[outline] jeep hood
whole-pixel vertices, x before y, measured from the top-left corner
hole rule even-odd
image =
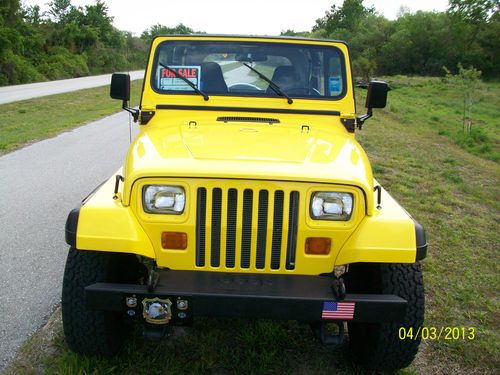
[[[197,123],[152,128],[142,132],[135,140],[128,154],[124,172],[126,188],[139,178],[152,177],[204,177],[305,181],[356,185],[367,191],[373,189],[373,178],[370,165],[364,151],[351,134],[339,127],[328,130],[320,127],[285,124],[224,123],[204,124]]]

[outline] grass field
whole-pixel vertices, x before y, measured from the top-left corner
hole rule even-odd
[[[0,105],[0,154],[11,151],[28,143],[56,135],[62,131],[76,127],[88,122],[116,112],[121,111],[121,102],[109,98],[109,86],[101,87],[21,101],[8,104]],[[142,80],[132,80],[131,105],[138,105]]]
[[[499,87],[497,83],[483,84],[477,107],[485,110],[476,116],[491,149],[481,152],[466,146],[455,133],[461,130],[461,115],[458,111],[459,95],[451,88],[442,86],[436,79],[391,77],[395,89],[389,93],[389,106],[384,110],[375,110],[375,115],[357,135],[370,157],[375,176],[426,229],[429,243],[428,257],[423,263],[427,302],[425,327],[442,327],[475,328],[474,340],[424,340],[417,358],[410,368],[403,370],[401,374],[462,374],[497,373],[500,365],[499,265],[500,167],[495,156],[498,151],[498,115]],[[191,328],[175,329],[170,337],[159,344],[144,342],[139,338],[129,343],[121,355],[111,360],[80,357],[68,351],[62,333],[60,314],[56,313],[46,328],[36,334],[28,341],[7,373],[116,374],[339,374],[362,373],[345,355],[345,350],[334,352],[319,345],[310,333],[309,327],[295,322],[201,319]],[[359,113],[364,92],[358,92]]]

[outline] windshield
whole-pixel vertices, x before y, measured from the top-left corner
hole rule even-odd
[[[178,77],[179,74],[186,78],[200,90],[208,95],[290,97],[320,99],[339,99],[345,95],[346,84],[344,58],[341,51],[335,47],[299,44],[238,41],[198,41],[174,40],[161,43],[157,48],[154,61],[154,68],[151,83],[155,91],[164,94],[195,94],[193,87]]]

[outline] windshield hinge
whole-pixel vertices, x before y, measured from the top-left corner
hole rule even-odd
[[[155,113],[155,111],[141,111],[140,116],[140,123],[141,125],[145,125],[154,117]]]
[[[353,117],[341,117],[340,120],[341,122],[349,133],[354,133],[355,131],[356,123],[356,119]]]

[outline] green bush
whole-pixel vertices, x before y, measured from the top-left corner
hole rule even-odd
[[[37,81],[46,81],[46,78],[25,58],[19,55],[14,54],[11,50],[6,50],[0,60],[0,84],[8,84],[10,85],[19,84]]]
[[[39,71],[49,79],[51,80],[65,78],[80,77],[89,75],[89,70],[86,59],[84,55],[71,54],[68,50],[62,47],[56,47],[51,50],[49,54],[45,56],[38,66]]]

